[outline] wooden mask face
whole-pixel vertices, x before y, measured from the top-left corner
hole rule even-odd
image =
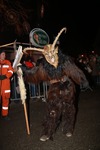
[[[48,62],[56,68],[57,68],[58,64],[58,47],[56,47],[53,49],[51,44],[50,44],[44,47],[44,49],[43,54]]]

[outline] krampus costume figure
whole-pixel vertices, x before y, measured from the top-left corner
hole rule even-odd
[[[42,81],[46,81],[49,82],[48,96],[46,100],[47,110],[43,125],[43,131],[40,140],[42,141],[46,141],[50,139],[53,139],[53,136],[55,132],[61,121],[62,121],[62,130],[64,134],[68,137],[72,136],[74,128],[76,115],[75,99],[76,95],[76,91],[75,84],[82,85],[85,87],[89,86],[86,78],[83,72],[78,68],[70,57],[63,54],[62,53],[56,44],[57,41],[59,37],[64,30],[66,31],[66,28],[63,28],[58,34],[53,43],[53,44],[46,45],[43,49],[39,48],[26,48],[22,51],[25,52],[28,50],[34,50],[42,52],[44,56],[39,65],[38,65],[32,69],[24,69],[25,78],[27,82],[32,83],[38,83]]]

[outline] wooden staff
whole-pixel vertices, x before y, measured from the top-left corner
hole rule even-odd
[[[22,102],[22,103],[24,106],[24,111],[26,123],[27,130],[28,136],[30,134],[29,123],[28,122],[28,118],[26,106],[26,100],[25,102],[26,98],[26,90],[23,78],[23,73],[21,67],[17,67],[20,62],[21,59],[23,55],[22,48],[22,46],[19,46],[18,51],[17,51],[15,59],[13,63],[13,67],[16,72],[17,72],[18,78],[19,89]]]
[[[9,46],[14,44],[19,45],[23,45],[30,46],[32,44],[28,43],[18,42],[16,42],[16,39],[14,42],[6,44],[0,46],[0,48]]]
[[[30,134],[29,123],[28,122],[28,118],[26,106],[26,101],[25,103],[26,97],[26,90],[25,85],[23,79],[23,73],[21,68],[19,66],[19,69],[17,71],[18,77],[19,89],[22,102],[23,106],[24,104],[24,109],[26,124],[28,136]]]
[[[26,103],[22,104],[24,105],[24,110],[26,122],[27,131],[28,135],[30,135],[30,131],[29,127],[28,118],[26,106]]]
[[[13,41],[12,43],[4,44],[6,45],[1,45],[0,48],[10,46],[8,45],[13,45],[14,43]]]

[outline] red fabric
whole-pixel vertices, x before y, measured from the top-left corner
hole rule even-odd
[[[2,98],[2,116],[7,116],[8,114],[9,101],[10,95],[11,90],[9,89],[11,88],[10,83],[10,78],[13,74],[14,71],[11,65],[11,62],[8,60],[2,60],[4,61],[0,61],[0,75],[6,75],[7,78],[3,80],[0,80],[0,95]]]
[[[7,116],[8,115],[9,107],[9,98],[6,98],[5,96],[5,92],[2,96],[2,116]],[[10,93],[9,94],[10,96]]]
[[[25,61],[25,65],[29,68],[30,68],[34,67],[33,63],[28,61]]]
[[[10,90],[10,78],[13,74],[14,71],[11,65],[11,62],[7,60],[3,60],[5,61],[0,62],[0,75],[6,75],[7,78],[3,80],[0,80],[0,84],[1,88],[0,86],[1,90],[0,89],[1,92],[1,96],[2,94],[2,93],[6,91],[6,90]]]

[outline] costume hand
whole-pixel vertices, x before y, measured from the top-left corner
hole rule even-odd
[[[0,75],[0,80],[3,80],[7,78],[6,75]]]
[[[90,82],[86,81],[84,82],[80,85],[81,89],[85,89],[89,88],[89,83]]]

